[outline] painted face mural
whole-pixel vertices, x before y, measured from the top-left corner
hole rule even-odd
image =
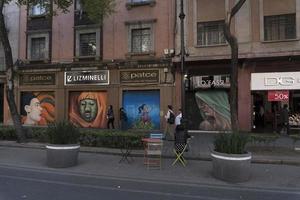
[[[21,111],[22,123],[26,125],[46,125],[49,123],[54,122],[55,118],[55,103],[54,92],[24,92],[22,93],[21,94]]]
[[[195,93],[195,99],[200,112],[201,118],[202,119],[199,124],[199,129],[202,130],[220,130],[218,131],[226,130],[230,130],[231,128],[230,117],[230,108],[228,100],[228,96],[226,92],[224,91],[199,91]]]
[[[105,126],[106,113],[105,112],[107,109],[106,104],[107,106],[107,96],[106,92],[97,92],[92,91],[94,92],[71,92],[69,98],[69,119],[72,123],[78,127],[104,128]]]
[[[96,117],[98,110],[97,104],[97,100],[93,99],[82,99],[81,101],[80,99],[79,111],[81,116],[85,121],[89,122],[93,121]]]
[[[160,108],[160,100],[159,91],[154,91],[150,90],[148,91],[127,91],[123,93],[123,106],[127,112],[128,122],[127,120],[128,126],[129,128],[140,129],[145,129],[149,130],[154,129],[159,129],[160,125],[160,114],[159,116]]]

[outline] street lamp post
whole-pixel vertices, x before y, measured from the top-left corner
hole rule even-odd
[[[183,119],[182,121],[185,128],[186,126],[186,116],[185,99],[185,72],[184,68],[185,60],[185,52],[184,35],[184,19],[185,17],[183,4],[183,0],[181,0],[180,3],[180,12],[179,16],[180,20],[180,28],[181,35],[180,40],[181,38],[181,54],[180,52],[181,58],[181,100],[182,118]]]

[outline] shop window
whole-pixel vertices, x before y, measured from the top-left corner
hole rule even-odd
[[[98,28],[94,29],[80,29],[76,30],[76,45],[75,56],[80,58],[85,57],[99,57],[100,53],[100,29]]]
[[[285,40],[290,39],[295,39],[296,37],[296,15],[294,14],[284,14],[286,15],[281,15],[265,16],[264,19],[264,40],[267,41]]]
[[[225,38],[223,28],[224,24],[224,20],[219,20],[221,21],[202,22],[198,22],[197,25],[197,45],[202,46],[217,45],[221,44],[225,44]]]
[[[42,34],[32,34],[28,35],[28,52],[27,50],[28,55],[28,59],[32,61],[38,61],[45,60],[49,59],[49,35],[46,33]]]
[[[130,54],[149,54],[153,53],[154,49],[153,45],[154,43],[153,27],[153,23],[135,23],[133,24],[128,24],[128,47]]]
[[[46,5],[50,3],[49,2],[48,0],[40,0],[34,5],[30,6],[29,13],[30,16],[38,16],[45,15],[46,13],[46,7],[49,5]]]

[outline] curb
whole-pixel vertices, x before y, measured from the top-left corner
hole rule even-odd
[[[252,158],[252,159],[251,163],[260,164],[270,164],[285,165],[289,165],[300,166],[300,160],[287,160],[275,158],[267,158],[269,159],[261,158]],[[95,147],[81,147],[79,152],[86,153],[92,153],[108,155],[112,155],[121,156],[122,154],[120,149],[107,148]],[[37,149],[45,149],[46,144],[38,143],[26,143],[21,144],[17,143],[14,141],[9,141],[5,142],[0,142],[0,147],[20,148]],[[211,157],[209,155],[207,156],[201,156],[197,157],[193,156],[186,156],[185,158],[188,160],[210,161],[212,161]],[[131,155],[129,156],[136,157],[143,157],[144,155],[143,150],[132,150]],[[173,159],[175,158],[175,154],[174,156],[168,155],[162,155],[162,158]]]

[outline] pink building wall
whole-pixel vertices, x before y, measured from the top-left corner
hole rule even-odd
[[[125,55],[128,53],[128,31],[125,22],[142,20],[157,19],[154,23],[154,47],[155,57],[164,57],[164,49],[168,48],[169,49],[174,48],[174,40],[175,10],[175,2],[171,0],[156,1],[155,6],[149,6],[149,5],[133,7],[128,10],[126,7],[126,1],[122,0],[118,0],[117,3],[116,12],[104,19],[103,32],[103,60],[120,59],[126,59]],[[74,55],[74,6],[72,5],[67,14],[61,14],[53,17],[52,28],[52,42],[51,44],[52,52],[51,63],[64,62],[72,62]],[[19,51],[20,59],[26,59],[26,50],[27,46],[26,35],[27,11],[25,7],[22,7],[20,21],[20,46]]]
[[[155,6],[149,6],[149,5],[134,7],[128,10],[126,7],[126,1],[122,0],[118,0],[117,3],[116,13],[115,13],[104,21],[103,38],[103,54],[104,60],[119,59],[125,59],[125,56],[128,51],[128,30],[125,22],[154,19],[158,20],[154,24],[154,49],[156,57],[163,57],[163,49],[170,48],[168,49],[174,48],[174,38],[173,34],[174,30],[174,24],[175,18],[174,13],[175,5],[174,1],[170,0],[157,0]]]
[[[251,122],[253,109],[251,107],[251,101],[252,101],[250,84],[251,82],[251,67],[243,67],[238,69],[238,118],[239,122],[240,130],[244,131],[248,131],[251,130]]]
[[[58,15],[53,17],[52,28],[52,62],[71,62],[73,61],[74,53],[74,46],[75,48],[74,41],[74,6],[69,7],[69,12],[65,14],[61,13]]]

